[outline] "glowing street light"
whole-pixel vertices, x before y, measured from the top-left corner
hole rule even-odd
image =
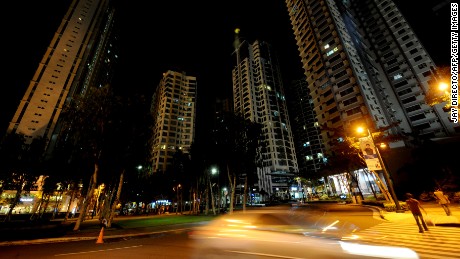
[[[448,84],[444,82],[440,82],[438,88],[440,91],[444,91],[448,89],[449,87],[449,85]]]
[[[371,142],[371,143],[373,147],[374,145],[377,156],[379,162],[381,166],[380,170],[382,170],[392,199],[395,204],[396,208],[396,212],[403,212],[400,205],[394,190],[392,182],[390,178],[389,172],[387,170],[380,153],[379,148],[376,147],[374,139],[372,133],[367,128],[368,138]],[[358,127],[357,130],[358,133],[365,133],[365,129],[361,127]],[[385,147],[387,145],[383,143],[380,144],[381,147]],[[365,157],[366,159],[366,154]]]

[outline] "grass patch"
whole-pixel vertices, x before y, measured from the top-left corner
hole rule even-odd
[[[161,226],[179,224],[189,223],[193,223],[212,220],[217,216],[210,215],[206,216],[206,215],[193,216],[187,215],[171,215],[167,216],[157,217],[148,218],[127,220],[115,221],[117,225],[123,228],[133,228],[144,227]]]

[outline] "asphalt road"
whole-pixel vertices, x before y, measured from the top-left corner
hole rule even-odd
[[[105,236],[102,243],[97,244],[97,231],[87,232],[90,239],[79,239],[80,241],[67,242],[62,240],[54,242],[27,243],[27,245],[9,245],[0,247],[0,258],[118,258],[220,258],[224,257],[231,258],[252,258],[271,257],[267,255],[236,254],[230,251],[204,251],[199,249],[194,241],[188,238],[188,233],[193,230],[194,226],[205,223],[186,223],[160,226],[125,229],[116,235]],[[295,208],[285,207],[276,207],[271,209],[291,210],[292,213],[304,213],[306,222],[312,227],[320,227],[339,220],[341,224],[336,224],[337,230],[336,235],[342,235],[374,226],[381,222],[371,209],[360,206],[350,206],[335,204],[315,204]],[[134,219],[130,218],[118,218],[117,221],[121,226],[123,221],[131,221],[131,226],[139,226],[142,222],[169,216],[152,216]],[[125,230],[131,233],[124,235],[119,235]],[[132,224],[132,220],[140,221],[138,224]]]

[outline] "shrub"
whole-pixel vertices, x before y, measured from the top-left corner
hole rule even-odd
[[[396,207],[395,203],[385,202],[383,204],[385,210],[389,212],[393,212],[396,211]],[[408,209],[406,202],[399,202],[401,209],[407,211]]]

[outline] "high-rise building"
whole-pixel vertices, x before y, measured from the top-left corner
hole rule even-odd
[[[321,126],[342,130],[349,135],[354,135],[357,125],[363,125],[372,130],[393,125],[387,133],[396,134],[415,135],[422,138],[440,137],[456,133],[455,124],[449,120],[449,114],[442,109],[442,104],[431,107],[425,102],[425,95],[438,79],[435,74],[436,66],[395,4],[390,0],[379,1],[375,0],[352,0],[346,1],[324,0],[311,1],[299,0],[285,0],[307,82],[313,102],[318,122]],[[322,136],[327,149],[332,140],[339,137],[333,131],[323,130]]]
[[[152,145],[152,168],[153,172],[167,172],[172,164],[174,154],[179,150],[187,154],[195,136],[196,107],[197,89],[197,82],[196,77],[186,75],[186,72],[178,72],[170,70],[164,73],[153,95],[152,100],[151,110],[154,119],[154,123]]]
[[[299,170],[299,176],[309,178],[319,171],[323,165],[327,162],[327,158],[325,156],[325,151],[321,135],[321,129],[316,117],[316,113],[314,111],[313,101],[310,95],[310,91],[307,85],[307,81],[304,77],[303,79],[294,80],[287,86],[288,105],[291,122],[292,130],[294,137],[294,141]]]
[[[34,139],[44,137],[49,141],[48,147],[52,147],[52,143],[58,138],[61,112],[66,103],[71,101],[75,95],[84,95],[89,87],[100,87],[110,83],[113,76],[113,69],[118,60],[117,39],[118,35],[115,28],[115,10],[108,0],[73,0],[69,8],[56,32],[25,93],[13,118],[9,124],[7,132],[23,134],[29,143]]]
[[[278,60],[271,47],[267,42],[255,41],[251,44],[244,41],[240,43],[237,31],[235,44],[237,63],[233,70],[233,100],[235,113],[244,118],[262,125],[263,139],[266,151],[263,155],[263,166],[257,170],[259,191],[264,190],[266,193],[284,198],[290,198],[289,193],[290,182],[298,172],[298,166],[285,97]]]

